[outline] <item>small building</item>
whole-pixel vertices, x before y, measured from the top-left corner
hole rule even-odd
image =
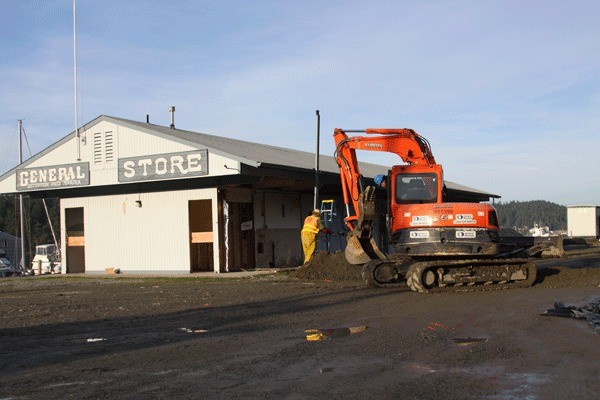
[[[245,269],[301,265],[302,259],[300,232],[305,216],[313,209],[315,172],[314,167],[315,154],[184,130],[107,116],[100,116],[0,177],[0,193],[21,193],[35,198],[60,198],[60,237],[63,273],[103,272],[108,268],[117,268],[126,273],[191,273],[201,271],[224,272]],[[338,165],[332,156],[320,156],[319,192],[321,199],[331,200],[328,227],[335,233],[332,237],[320,239],[317,249],[335,251],[345,248],[344,215]],[[498,196],[446,181],[447,194],[450,201],[485,201]],[[361,170],[366,180],[387,171],[387,167],[361,163]],[[385,217],[374,228],[375,240],[384,240]],[[381,200],[385,211],[385,194]]]
[[[17,266],[20,264],[21,256],[21,241],[19,238],[1,231],[0,232],[0,254],[5,254],[8,260],[13,266]]]
[[[584,205],[573,205],[571,206],[567,206],[567,233],[569,237],[584,237],[600,239],[600,206]]]

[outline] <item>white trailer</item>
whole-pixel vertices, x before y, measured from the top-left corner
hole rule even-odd
[[[567,206],[567,228],[569,237],[586,237],[590,238],[593,237],[599,240],[600,236],[600,207],[588,205],[574,205],[572,206]]]

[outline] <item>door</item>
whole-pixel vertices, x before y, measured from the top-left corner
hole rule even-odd
[[[188,202],[189,216],[189,229],[190,251],[190,272],[214,271],[213,241],[213,237],[212,200],[192,200]]]
[[[65,211],[66,235],[66,257],[67,273],[85,273],[85,246],[84,223],[84,210],[81,206],[80,208],[66,208]]]
[[[254,239],[253,212],[253,208],[252,203],[236,203],[234,202],[229,204],[229,229],[230,233],[228,243],[229,249],[230,266],[231,270],[250,269],[255,268]]]

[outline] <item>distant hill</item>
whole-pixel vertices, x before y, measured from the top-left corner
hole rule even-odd
[[[536,224],[541,227],[547,226],[552,231],[563,230],[567,230],[566,211],[566,207],[558,204],[542,200],[536,200],[532,201],[512,201],[505,203],[501,202],[493,205],[497,210],[500,226],[501,228],[508,229],[513,229],[521,233],[526,232]]]

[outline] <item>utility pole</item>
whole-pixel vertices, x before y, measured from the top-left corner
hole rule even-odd
[[[314,199],[314,205],[313,209],[317,209],[319,193],[319,172],[320,174],[319,165],[319,154],[320,148],[319,150],[320,140],[320,115],[319,110],[316,110],[317,121],[316,142],[315,165],[315,176]]]
[[[76,0],[73,0],[73,63],[74,97],[74,109],[75,129],[77,145],[77,161],[81,161],[81,142],[80,133],[78,125],[78,116],[77,83],[77,50],[76,27]]]
[[[19,195],[20,215],[20,225],[21,247],[21,255],[20,266],[23,273],[27,271],[26,265],[25,252],[25,229],[24,212],[23,214],[24,206],[24,202],[23,195],[21,194]],[[23,160],[22,141],[22,120],[18,119],[19,143],[19,164],[22,164]]]

